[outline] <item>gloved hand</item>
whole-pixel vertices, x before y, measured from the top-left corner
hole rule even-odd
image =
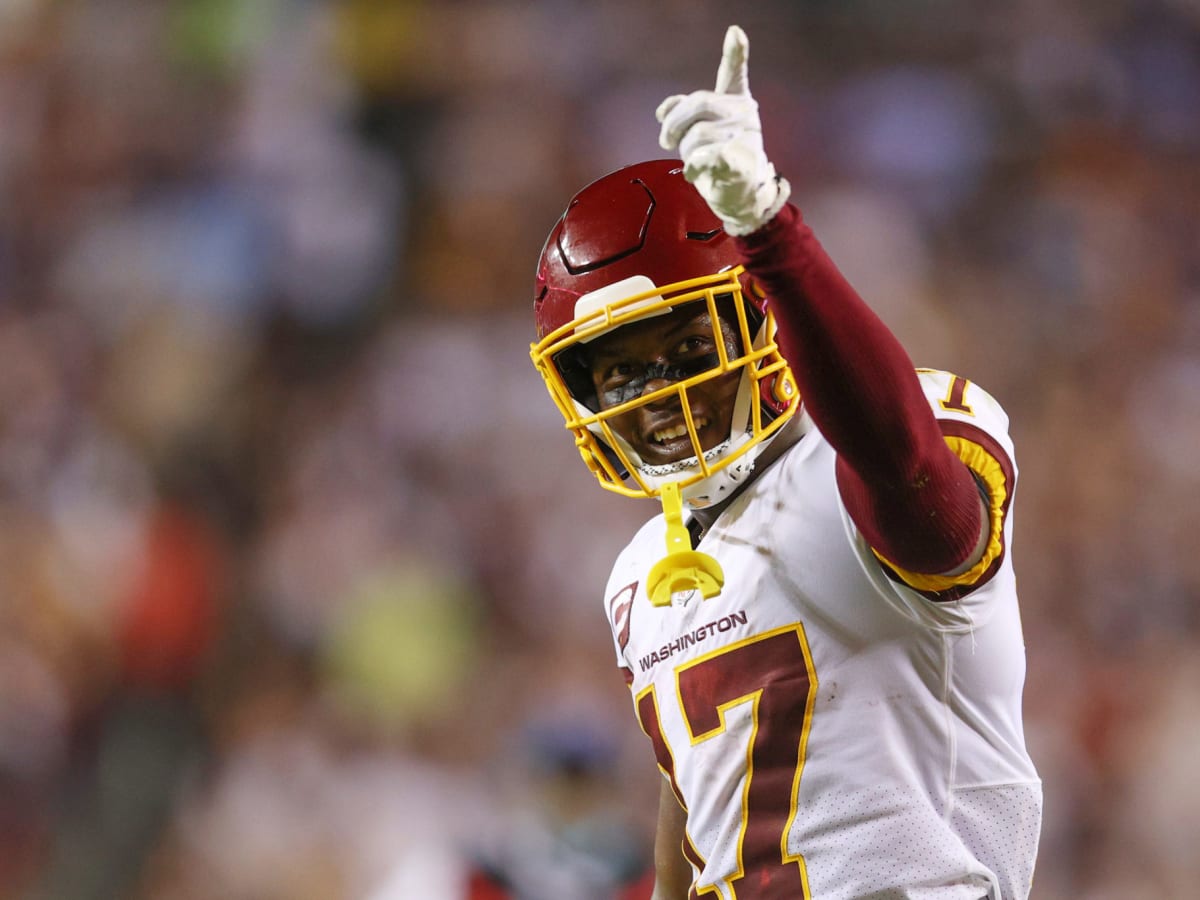
[[[656,109],[656,117],[661,124],[660,145],[667,150],[678,150],[684,164],[684,177],[696,187],[731,235],[751,234],[775,216],[790,196],[790,184],[777,173],[765,155],[758,105],[748,90],[748,40],[741,27],[734,25],[727,29],[715,90],[668,97]]]

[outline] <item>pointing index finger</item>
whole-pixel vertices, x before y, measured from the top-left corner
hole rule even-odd
[[[730,25],[724,39],[722,57],[717,74],[715,92],[719,94],[748,94],[748,39],[744,31],[737,25]]]

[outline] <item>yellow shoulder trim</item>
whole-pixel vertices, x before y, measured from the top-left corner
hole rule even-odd
[[[1008,494],[1008,489],[1003,468],[999,461],[981,445],[959,436],[944,436],[947,445],[983,482],[989,496],[989,533],[983,555],[971,568],[957,575],[931,575],[912,572],[899,568],[878,553],[874,554],[888,566],[906,583],[917,590],[939,592],[958,586],[975,584],[1003,552],[1003,514]]]

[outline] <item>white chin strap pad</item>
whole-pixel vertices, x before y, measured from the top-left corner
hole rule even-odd
[[[742,456],[722,469],[681,489],[681,496],[684,502],[695,508],[703,508],[717,503],[727,498],[749,475],[764,442],[749,448]],[[645,465],[639,468],[638,472],[651,488],[660,488],[663,483],[681,480],[699,472],[699,461],[695,456],[672,463],[656,466]],[[741,449],[751,438],[743,432],[738,438],[725,441],[704,453],[705,462],[711,464]]]

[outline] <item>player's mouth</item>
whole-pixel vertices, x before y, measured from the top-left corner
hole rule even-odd
[[[646,431],[643,440],[647,461],[656,464],[676,461],[697,455],[697,451],[691,439],[686,421],[680,420]],[[693,424],[703,447],[704,432],[711,424],[707,416],[696,414],[693,418]]]

